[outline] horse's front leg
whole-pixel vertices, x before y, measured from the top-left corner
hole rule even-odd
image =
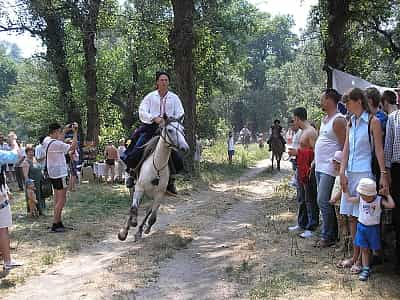
[[[125,222],[123,226],[120,230],[118,234],[118,239],[122,241],[124,241],[127,237],[130,227],[130,226],[135,227],[137,226],[138,209],[140,202],[141,199],[143,195],[143,191],[135,191],[134,195],[133,196],[132,205],[129,212],[129,215]]]
[[[277,170],[280,171],[280,166],[281,156],[278,156],[277,159]]]
[[[271,157],[271,169],[273,172],[274,168],[274,152],[272,152]]]
[[[135,235],[135,241],[137,241],[141,239],[144,227],[144,224],[145,226],[147,220],[152,212],[152,208],[150,208],[147,212],[145,217],[139,227],[138,230]]]
[[[144,232],[145,234],[149,234],[153,225],[154,225],[157,219],[157,213],[160,206],[160,204],[164,194],[164,192],[157,194],[154,200],[152,208],[152,212],[149,219],[147,223],[146,229]]]
[[[132,200],[132,205],[131,205],[129,218],[130,226],[135,227],[137,226],[138,211],[141,199],[142,199],[143,195],[143,191],[138,190],[140,191],[135,190]]]

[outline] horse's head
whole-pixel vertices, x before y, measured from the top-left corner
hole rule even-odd
[[[174,149],[185,153],[189,151],[189,146],[186,141],[184,132],[184,128],[182,124],[182,119],[168,118],[164,118],[164,124],[161,129],[162,129],[161,136],[168,145],[169,147]]]

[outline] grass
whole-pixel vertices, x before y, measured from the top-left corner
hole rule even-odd
[[[256,287],[251,290],[249,295],[251,300],[260,299],[268,299],[275,298],[278,296],[283,295],[289,290],[296,289],[296,286],[306,283],[307,281],[302,275],[292,271],[281,274],[275,275],[268,278],[259,282]]]
[[[129,191],[124,187],[101,184],[81,184],[75,193],[68,193],[68,199],[63,214],[63,223],[75,229],[62,234],[50,233],[49,228],[52,224],[53,202],[52,198],[46,200],[47,209],[45,211],[45,215],[38,218],[27,217],[24,193],[18,192],[13,194],[15,200],[12,205],[13,219],[13,225],[10,230],[12,253],[12,257],[23,262],[24,266],[14,270],[0,279],[0,298],[10,289],[22,283],[30,277],[44,272],[64,259],[65,255],[74,255],[82,249],[99,242],[111,234],[115,234],[126,217],[130,203]],[[256,144],[250,145],[249,150],[244,150],[241,145],[236,146],[236,152],[232,166],[228,165],[225,142],[218,142],[213,146],[205,149],[203,154],[204,160],[201,164],[201,182],[208,183],[236,178],[248,167],[255,165],[256,161],[267,158],[269,153],[264,149],[259,149]],[[159,236],[154,234],[154,239],[148,239],[153,248],[152,255],[154,264],[169,258],[177,251],[185,247],[192,239],[190,234],[175,233]],[[177,182],[181,194],[190,192],[197,181],[185,178]]]
[[[228,164],[227,149],[226,142],[221,140],[216,142],[213,146],[204,149],[202,156],[203,160],[200,166],[200,177],[203,182],[207,183],[218,182],[224,180],[234,179],[241,175],[244,170],[255,165],[257,161],[265,159],[269,157],[269,153],[266,147],[260,149],[257,144],[250,144],[248,150],[245,150],[242,145],[235,145],[235,154],[233,157],[233,164]]]
[[[12,256],[24,263],[23,267],[15,269],[0,281],[0,297],[7,289],[23,282],[32,275],[36,275],[46,271],[49,267],[62,260],[66,255],[75,253],[83,248],[100,241],[112,232],[116,232],[127,212],[130,200],[128,190],[121,186],[95,185],[84,184],[78,187],[78,191],[69,194],[63,215],[63,221],[66,226],[71,226],[75,229],[62,234],[50,233],[49,227],[52,223],[53,199],[47,199],[46,203],[48,207],[45,212],[46,216],[35,218],[28,217],[26,211],[26,205],[23,193],[15,193],[12,207],[13,217],[13,225],[10,231]]]
[[[252,263],[247,259],[243,259],[239,265],[235,267],[231,265],[229,265],[225,268],[225,272],[228,276],[228,280],[238,282],[236,283],[247,284],[247,285],[250,283],[251,275],[252,270],[255,265]]]

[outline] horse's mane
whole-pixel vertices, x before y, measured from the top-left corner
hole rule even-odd
[[[144,152],[143,157],[146,157],[152,153],[155,149],[158,142],[160,138],[160,135],[155,135],[157,136],[152,137],[147,143],[142,146],[144,148]]]
[[[144,162],[155,150],[158,142],[160,138],[160,135],[157,135],[152,138],[145,144],[142,146],[140,147],[144,148],[144,151],[141,159],[134,170],[135,174],[139,174],[140,170],[141,167]]]

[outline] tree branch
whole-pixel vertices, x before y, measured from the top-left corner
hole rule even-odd
[[[18,33],[26,32],[26,31],[32,34],[33,35],[37,35],[41,36],[43,35],[43,31],[39,30],[35,30],[25,25],[21,25],[11,24],[8,26],[0,25],[0,32],[20,32]]]
[[[398,59],[400,58],[400,47],[397,45],[396,44],[393,38],[393,32],[386,31],[380,28],[379,23],[379,21],[375,18],[374,17],[373,22],[369,22],[372,27],[372,29],[383,36],[387,41],[390,45],[390,47],[395,54],[397,60]]]
[[[120,87],[117,87],[113,93],[110,97],[110,102],[116,105],[122,109],[120,110],[125,110],[127,108],[125,103],[124,102],[120,100],[121,95],[120,91]]]

